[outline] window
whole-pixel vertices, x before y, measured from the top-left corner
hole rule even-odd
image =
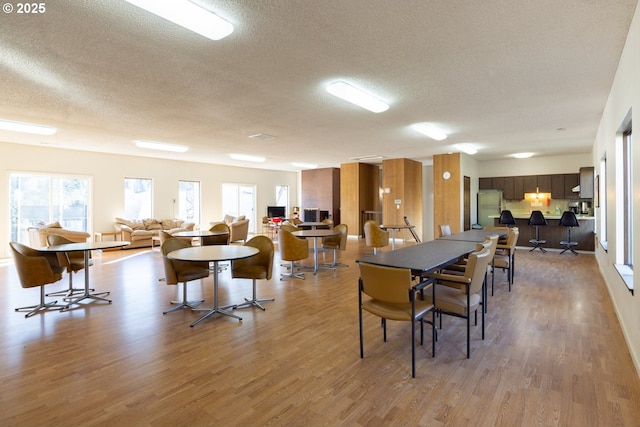
[[[615,210],[615,234],[616,240],[615,267],[632,294],[634,290],[633,279],[633,254],[634,250],[633,239],[633,154],[631,116],[630,110],[618,131],[616,142],[616,153]]]
[[[179,181],[178,215],[180,219],[198,224],[200,224],[200,201],[201,197],[200,186],[200,182],[194,181]]]
[[[153,218],[152,202],[153,200],[152,187],[152,179],[125,178],[125,210],[124,214],[125,218],[132,219]]]
[[[607,183],[606,178],[607,174],[606,159],[606,153],[600,161],[599,175],[597,177],[597,183],[595,191],[597,191],[596,208],[599,208],[598,214],[600,223],[599,232],[599,241],[605,251],[608,251],[607,234],[607,210],[606,187]]]
[[[11,173],[9,181],[10,185],[9,197],[10,217],[10,240],[27,244],[29,243],[27,228],[31,226],[43,225],[58,221],[63,228],[78,231],[88,231],[89,227],[91,191],[91,181],[90,177],[20,173]]]
[[[289,186],[282,186],[278,185],[276,188],[276,199],[275,206],[285,206],[285,216],[288,216],[289,210]]]
[[[243,215],[250,220],[249,225],[249,232],[253,232],[255,229],[255,186],[229,183],[224,183],[222,186],[222,203],[223,215],[241,216]]]

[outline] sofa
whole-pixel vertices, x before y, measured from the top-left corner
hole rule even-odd
[[[187,222],[177,219],[172,220],[168,219],[162,219],[162,220],[150,218],[140,219],[130,219],[116,218],[114,225],[115,231],[121,233],[122,239],[131,243],[122,249],[146,247],[153,247],[153,237],[159,237],[159,231],[162,230],[170,234],[185,231],[192,231],[195,225],[193,222]]]
[[[215,222],[211,222],[210,225],[212,226],[219,223],[224,223],[228,225],[230,229],[230,242],[242,241],[244,242],[248,239],[249,220],[244,216],[240,216],[236,217],[229,215],[225,215],[222,221]]]
[[[42,224],[30,227],[27,229],[29,237],[29,243],[32,248],[36,248],[47,247],[47,236],[51,234],[54,235],[60,235],[74,242],[82,243],[87,241],[90,236],[88,232],[63,229],[59,222],[55,222],[50,224]]]

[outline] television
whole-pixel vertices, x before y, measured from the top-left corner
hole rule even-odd
[[[267,206],[267,217],[269,218],[273,218],[277,217],[284,218],[286,217],[286,207],[284,206]]]

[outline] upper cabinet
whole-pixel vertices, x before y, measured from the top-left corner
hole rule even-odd
[[[579,176],[580,180],[579,182],[580,186],[580,198],[594,198],[594,167],[584,167],[580,168],[580,172]]]
[[[541,192],[542,193],[551,193],[552,191],[552,175],[538,175],[537,178],[537,191]]]

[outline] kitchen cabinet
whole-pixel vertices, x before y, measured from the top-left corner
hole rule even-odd
[[[524,177],[522,176],[516,176],[512,178],[514,179],[514,199],[512,200],[523,200],[524,198]]]
[[[479,190],[489,190],[493,189],[492,184],[492,178],[488,177],[490,178],[479,178]]]
[[[503,177],[493,177],[492,179],[492,183],[493,189],[499,190],[504,192],[504,188],[505,178]]]
[[[573,191],[573,188],[580,185],[580,174],[577,173],[573,174],[565,174],[564,177],[565,184],[564,199],[577,199],[580,197],[580,193]]]
[[[557,175],[552,175],[551,180],[551,199],[565,199],[565,191],[566,193],[565,184],[565,175],[561,174],[555,174]]]
[[[594,197],[594,167],[581,167],[579,176],[580,180],[580,198],[589,199]]]
[[[552,175],[541,175],[537,176],[537,188],[539,192],[544,193],[551,193],[552,191],[552,178],[551,180]]]
[[[538,185],[537,184],[537,176],[533,175],[534,176],[524,176],[523,179],[523,193],[535,193]]]
[[[503,196],[504,200],[520,200],[515,196],[514,185],[514,177],[504,177]]]

